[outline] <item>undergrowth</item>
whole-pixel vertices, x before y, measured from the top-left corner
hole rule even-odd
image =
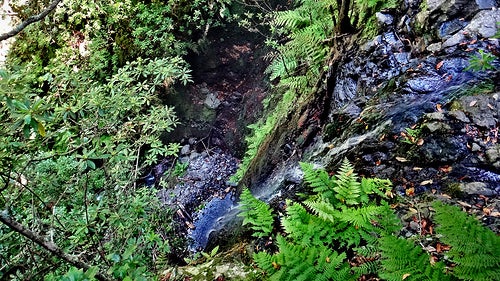
[[[434,252],[432,256],[413,240],[416,237],[404,238],[399,236],[402,224],[389,203],[391,186],[390,181],[379,179],[359,179],[350,163],[345,160],[336,174],[331,177],[325,170],[313,168],[311,164],[300,163],[304,173],[304,181],[313,190],[313,195],[303,202],[286,201],[286,214],[281,217],[281,229],[276,233],[271,233],[261,225],[274,219],[266,204],[252,197],[249,191],[245,190],[241,200],[245,222],[251,225],[256,231],[255,237],[269,237],[275,244],[277,251],[259,251],[253,255],[254,262],[262,271],[262,276],[270,280],[358,280],[369,276],[388,280],[500,280],[500,238],[490,230],[482,226],[479,221],[455,207],[438,202],[434,202],[436,234],[430,237],[442,245],[448,245],[450,250],[438,257]]]

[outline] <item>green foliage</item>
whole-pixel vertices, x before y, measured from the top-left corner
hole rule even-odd
[[[437,281],[452,280],[450,276],[445,274],[445,267],[442,261],[431,265],[431,257],[422,250],[421,248],[410,241],[392,236],[387,236],[380,238],[380,249],[382,252],[382,264],[383,270],[379,273],[380,277],[388,281],[411,280],[433,280]]]
[[[326,247],[307,247],[290,243],[282,236],[276,236],[277,244],[280,250],[278,254],[272,255],[262,252],[255,254],[254,259],[259,266],[267,272],[270,280],[355,280],[354,276],[350,274],[349,264],[345,261],[346,257],[345,253],[340,254]]]
[[[452,247],[447,254],[450,260],[457,265],[453,269],[453,275],[458,277],[463,280],[500,280],[500,237],[490,230],[481,225],[479,221],[463,212],[457,207],[446,205],[440,202],[436,202],[432,205],[436,211],[435,219],[438,226],[435,231],[441,235],[440,240],[444,243]]]
[[[490,53],[484,52],[484,50],[480,49],[477,55],[473,55],[470,59],[469,65],[465,70],[479,71],[494,70],[495,68],[494,64],[492,63],[496,60],[496,56]]]
[[[255,237],[262,237],[269,236],[273,228],[273,220],[274,222],[270,207],[266,203],[255,198],[247,188],[244,188],[240,196],[241,203],[240,207],[241,213],[237,215],[244,218],[243,225],[251,224],[251,230],[255,230],[252,235]]]
[[[390,182],[377,179],[359,181],[350,162],[344,161],[337,175],[330,177],[326,171],[313,169],[312,165],[301,163],[305,180],[312,188],[316,194],[302,204],[287,201],[286,215],[281,221],[286,236],[277,235],[276,239],[279,252],[272,254],[261,252],[254,254],[254,260],[263,271],[267,273],[271,280],[355,280],[358,274],[351,274],[351,268],[347,262],[347,251],[351,246],[362,247],[369,245],[377,245],[377,239],[382,235],[390,235],[398,231],[400,227],[400,223],[386,202],[376,205],[375,198],[385,197],[384,191],[390,188]],[[377,266],[372,263],[372,270]]]
[[[173,130],[178,122],[173,108],[165,105],[165,100],[176,85],[185,85],[191,81],[189,66],[183,58],[212,27],[222,24],[222,19],[228,17],[229,0],[166,1],[100,0],[88,2],[66,0],[43,20],[30,26],[17,36],[5,67],[0,70],[0,159],[0,208],[24,225],[73,255],[120,280],[135,279],[139,280],[152,279],[170,250],[180,238],[173,237],[170,225],[172,212],[160,204],[154,190],[143,189],[137,182],[142,170],[166,156],[176,156],[179,146],[164,139],[164,133]],[[41,248],[2,225],[0,229],[0,278],[30,280],[40,278],[77,280],[92,279],[93,273],[75,269],[50,255]],[[24,6],[12,7],[24,18],[37,13],[45,1],[29,1]]]

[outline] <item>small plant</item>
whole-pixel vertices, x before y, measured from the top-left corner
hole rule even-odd
[[[273,228],[273,221],[274,221],[270,207],[266,203],[255,198],[247,188],[244,188],[240,196],[241,204],[241,214],[237,215],[244,218],[243,225],[249,224],[254,232],[251,236],[258,237],[262,237],[269,236]]]
[[[185,175],[187,171],[188,165],[189,167],[189,162],[185,162],[183,163],[177,162],[174,167],[172,174],[177,177],[181,177]]]
[[[414,144],[418,144],[420,140],[421,130],[420,128],[406,128],[404,132],[401,132],[401,136],[404,138],[401,140],[403,143]]]
[[[479,54],[471,57],[469,66],[464,70],[480,71],[493,70],[496,68],[493,64],[496,58],[493,54],[484,52],[483,50],[478,50]]]

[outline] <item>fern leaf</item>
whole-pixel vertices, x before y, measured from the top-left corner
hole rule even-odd
[[[443,236],[439,240],[452,247],[448,253],[447,253],[452,261],[456,263],[456,267],[453,268],[453,274],[458,277],[465,280],[500,280],[500,237],[490,230],[481,225],[479,221],[463,212],[457,207],[444,204],[440,202],[436,202],[432,205],[436,211],[435,219],[438,225],[435,231]]]
[[[430,261],[430,256],[423,251],[419,246],[415,246],[413,242],[406,240],[397,238],[393,236],[384,236],[379,241],[382,254],[382,266],[384,270],[379,273],[380,277],[389,281],[398,281],[402,280],[409,281],[416,281],[429,280],[442,281],[451,280],[450,276],[444,273],[444,265],[440,262],[432,265]]]
[[[274,221],[270,207],[266,203],[259,200],[255,198],[247,188],[244,188],[240,196],[241,203],[240,207],[241,213],[237,215],[244,218],[243,225],[250,224],[254,231],[252,235],[255,237],[260,237],[269,236],[273,228],[273,223]]]

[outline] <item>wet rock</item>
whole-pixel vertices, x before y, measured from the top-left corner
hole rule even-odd
[[[444,82],[440,76],[434,75],[430,75],[432,76],[425,76],[409,79],[407,82],[407,87],[411,90],[415,92],[424,93],[432,92],[436,91],[441,88],[444,84]]]
[[[355,80],[351,78],[344,78],[346,79],[339,80],[333,92],[333,99],[336,107],[341,106],[353,98],[356,94],[357,84]]]
[[[465,30],[471,33],[477,34],[484,38],[489,38],[495,36],[497,31],[497,22],[500,22],[500,10],[482,10],[476,14],[469,24],[466,26]]]
[[[393,23],[394,19],[391,15],[379,12],[376,13],[376,17],[378,21],[378,22],[384,25],[391,25]]]
[[[435,53],[433,52],[439,52],[442,48],[442,43],[438,42],[439,43],[434,43],[429,45],[426,49],[427,51]]]
[[[487,183],[479,182],[472,182],[470,183],[464,183],[460,184],[460,189],[465,193],[471,195],[476,195],[491,196],[495,194],[495,191],[489,188]]]
[[[217,97],[217,95],[213,93],[209,93],[206,98],[204,102],[204,103],[208,108],[213,109],[217,109],[221,103],[221,102]]]
[[[489,97],[485,96],[471,96],[467,97],[464,97],[461,101],[462,106],[471,118],[473,123],[479,127],[488,128],[494,128],[497,124],[497,113],[494,109],[494,106],[490,102]]]
[[[449,38],[442,44],[442,48],[446,48],[455,46],[466,40],[466,39],[463,33],[462,32],[458,32]]]
[[[427,163],[446,163],[458,161],[462,158],[467,154],[467,149],[465,143],[459,139],[455,138],[447,138],[444,136],[437,136],[435,135],[431,138],[427,139],[423,145],[420,149],[420,153],[422,157],[422,162]]]
[[[497,7],[497,5],[498,5],[496,0],[476,0],[476,4],[478,5],[479,9],[491,9]]]
[[[469,123],[470,121],[470,119],[466,116],[464,112],[459,110],[456,110],[448,112],[448,115],[451,116],[457,120],[465,123]]]
[[[487,160],[491,163],[492,166],[498,169],[500,169],[500,145],[498,144],[493,147],[489,148],[486,152],[486,156]]]
[[[453,20],[442,23],[438,31],[438,35],[440,38],[444,38],[453,34],[465,27],[468,23],[462,19],[453,19]]]
[[[180,153],[180,155],[185,155],[189,154],[190,150],[190,145],[188,144],[186,145],[185,145],[181,148]]]
[[[429,132],[432,133],[446,133],[450,131],[452,131],[451,130],[450,126],[444,123],[438,122],[430,122],[432,123],[427,123],[424,125],[424,129]]]
[[[471,147],[471,151],[476,152],[478,152],[482,150],[482,149],[477,143],[473,143]]]
[[[425,115],[426,118],[430,120],[441,121],[447,120],[446,119],[445,114],[442,112],[432,112],[434,113],[429,113]]]

